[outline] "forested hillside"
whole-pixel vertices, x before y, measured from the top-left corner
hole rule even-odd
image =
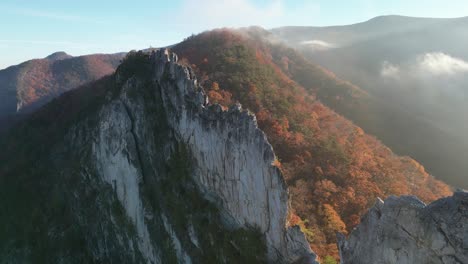
[[[65,92],[84,84],[98,79],[106,75],[112,74],[121,61],[124,55],[123,53],[115,54],[98,54],[74,57],[62,52],[57,52],[43,59],[35,59],[23,63],[0,71],[0,118],[11,116],[19,112],[30,113],[51,100]]]
[[[365,90],[371,97],[368,110],[352,109],[340,112],[370,133],[376,136],[397,153],[412,156],[426,166],[426,169],[448,184],[461,188],[468,188],[467,164],[468,146],[466,138],[468,131],[468,106],[466,102],[468,95],[467,83],[468,61],[468,35],[466,29],[468,25],[468,18],[422,18],[398,16],[382,16],[358,24],[329,27],[286,27],[271,30],[274,35],[294,47],[309,60],[323,66],[337,74],[340,78],[348,80]]]
[[[312,247],[323,258],[338,258],[335,233],[340,232],[346,233],[359,223],[360,218],[375,202],[377,197],[408,194],[416,195],[426,202],[451,194],[450,188],[427,173],[421,165],[411,158],[397,156],[379,141],[345,118],[332,111],[328,106],[334,106],[344,110],[349,108],[366,107],[367,94],[357,87],[340,80],[320,67],[310,64],[293,50],[271,41],[264,41],[266,33],[262,29],[255,28],[238,31],[224,29],[207,32],[189,38],[172,48],[186,64],[190,64],[201,77],[202,84],[207,88],[210,99],[227,107],[238,102],[255,113],[260,127],[266,133],[278,156],[277,164],[281,167],[289,186],[294,213],[290,217],[290,223],[300,225],[307,234]]]

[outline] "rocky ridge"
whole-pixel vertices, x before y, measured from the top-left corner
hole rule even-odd
[[[265,135],[257,126],[256,117],[237,104],[228,109],[209,103],[192,70],[177,63],[177,56],[166,49],[149,53],[137,52],[129,54],[114,76],[105,78],[90,86],[91,95],[97,94],[93,103],[83,106],[76,93],[56,99],[36,114],[54,117],[50,124],[40,120],[27,120],[0,145],[8,155],[0,154],[0,229],[0,263],[274,263],[315,264],[316,259],[299,227],[285,227],[288,208],[288,192],[281,173],[274,165],[275,155]],[[338,237],[342,263],[466,263],[468,254],[468,196],[466,192],[456,192],[453,197],[441,199],[427,206],[415,197],[390,197],[384,202],[379,200],[348,238]],[[79,101],[77,115],[66,114],[65,122],[62,113],[73,109],[74,99]],[[51,135],[43,132],[41,126],[53,126]],[[26,138],[33,143],[18,147],[17,142],[26,142]]]
[[[265,235],[268,249],[269,260],[292,262],[311,253],[304,236],[297,228],[285,228],[286,219],[288,211],[288,198],[287,189],[282,175],[278,168],[272,165],[275,158],[275,154],[265,135],[257,126],[255,116],[247,111],[242,109],[240,105],[231,108],[227,111],[223,111],[219,105],[209,106],[204,90],[197,86],[197,81],[190,68],[177,65],[177,56],[167,50],[160,50],[153,54],[152,59],[157,62],[155,77],[160,86],[163,104],[165,109],[173,109],[168,111],[167,119],[173,128],[178,141],[185,142],[189,147],[197,165],[194,175],[197,183],[207,195],[218,202],[222,207],[230,221],[237,226],[251,226],[256,227]],[[175,90],[171,82],[161,82],[165,74],[176,83]],[[190,98],[189,104],[186,99]]]
[[[390,197],[383,201],[379,199],[374,206],[362,220],[361,224],[350,234],[349,238],[339,235],[339,246],[342,263],[398,263],[402,264],[409,263],[459,264],[468,262],[468,191],[458,191],[453,196],[438,200],[430,204],[426,205],[414,196]]]
[[[316,263],[315,257],[299,227],[285,227],[288,210],[288,192],[279,169],[272,165],[275,155],[263,132],[257,126],[255,117],[239,105],[225,111],[219,105],[210,105],[190,68],[178,64],[176,55],[166,50],[159,50],[150,54],[141,52],[129,54],[114,76],[100,81],[106,88],[106,96],[97,100],[98,104],[82,110],[76,119],[66,122],[63,136],[57,136],[41,155],[31,154],[32,163],[21,167],[32,167],[32,171],[23,172],[7,161],[0,163],[1,179],[1,192],[4,199],[12,201],[20,188],[32,198],[21,198],[27,206],[0,203],[0,212],[11,212],[3,218],[1,234],[0,255],[7,262],[31,263],[35,261],[69,263],[98,262],[154,263]],[[24,223],[16,219],[30,219],[32,226],[30,233]],[[24,236],[18,230],[28,233],[26,241],[21,240]],[[35,184],[24,184],[33,180],[40,180]],[[51,106],[61,102],[59,97]],[[31,217],[30,204],[35,212]],[[34,149],[43,149],[39,143]],[[13,136],[21,137],[22,131]]]

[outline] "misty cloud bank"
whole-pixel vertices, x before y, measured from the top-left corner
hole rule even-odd
[[[319,51],[327,50],[331,49],[338,48],[338,45],[336,44],[316,39],[318,40],[313,40],[301,41],[300,44],[304,46],[306,46],[312,49],[312,50]]]
[[[446,53],[438,52],[420,54],[409,61],[397,64],[387,61],[382,61],[380,69],[380,76],[376,76],[384,81],[381,85],[387,89],[395,91],[399,91],[398,94],[411,97],[418,100],[421,110],[427,111],[437,105],[447,111],[452,109],[452,116],[458,115],[455,113],[465,113],[468,108],[465,102],[468,97],[468,91],[466,84],[468,81],[468,62],[460,58],[457,58]],[[411,103],[417,103],[413,99]],[[450,104],[450,108],[446,107]]]
[[[400,67],[393,64],[387,61],[384,61],[382,64],[381,75],[382,77],[391,78],[399,78],[400,74]]]
[[[418,56],[415,60],[398,65],[392,63],[388,61],[383,61],[381,68],[380,75],[385,78],[400,79],[404,77],[417,77],[421,78],[438,77],[450,77],[468,72],[468,63],[462,59],[440,52],[434,52],[432,53],[428,53]]]
[[[435,75],[452,75],[460,73],[468,72],[468,62],[461,59],[455,58],[449,55],[442,53],[426,53],[420,60],[419,67],[424,70]]]

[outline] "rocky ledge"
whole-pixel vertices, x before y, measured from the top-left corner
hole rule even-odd
[[[390,197],[384,201],[379,199],[372,209],[364,216],[361,223],[350,235],[347,239],[342,235],[338,235],[339,246],[342,262],[347,264],[358,263],[394,263],[405,264],[422,263],[445,264],[457,264],[468,263],[468,191],[458,191],[451,197],[438,200],[430,204],[426,205],[414,196]]]

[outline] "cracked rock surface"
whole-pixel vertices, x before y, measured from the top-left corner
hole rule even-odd
[[[218,201],[230,223],[236,226],[250,226],[257,227],[266,239],[269,258],[272,261],[292,262],[305,256],[313,256],[303,234],[285,226],[288,207],[288,198],[287,189],[282,175],[278,168],[272,166],[275,156],[274,152],[265,135],[257,126],[255,116],[242,109],[240,105],[232,107],[227,111],[223,111],[219,105],[209,106],[203,90],[199,87],[190,69],[176,64],[177,56],[165,50],[161,50],[152,56],[157,65],[155,74],[161,95],[168,122],[175,133],[176,138],[189,146],[196,163],[194,174],[196,181],[206,194]],[[160,80],[164,75],[161,69],[166,69],[166,75],[172,81],[165,82]],[[312,257],[311,259],[306,263],[314,262]]]
[[[389,263],[410,264],[414,263],[453,264],[459,264],[468,263],[468,193],[464,191],[458,191],[453,196],[438,200],[430,204],[426,205],[415,197],[411,196],[395,197],[390,197],[384,201],[378,200],[372,209],[365,215],[360,224],[350,235],[347,239],[342,235],[338,235],[340,254],[343,263]]]
[[[114,75],[101,81],[103,94],[79,111],[76,116],[64,115],[60,133],[50,139],[51,144],[41,147],[42,138],[36,142],[43,150],[40,155],[31,155],[32,163],[24,163],[20,167],[32,168],[24,172],[6,161],[0,160],[1,186],[0,219],[0,263],[266,263],[316,264],[316,258],[299,227],[286,227],[288,208],[288,191],[280,170],[273,165],[275,154],[264,133],[258,128],[255,117],[238,104],[225,111],[218,105],[211,105],[190,68],[177,64],[177,56],[166,49],[148,53],[139,53],[125,60]],[[11,202],[18,197],[17,189],[28,194],[21,206],[13,206]],[[25,132],[18,132],[18,142],[28,141],[30,128],[26,126]],[[72,103],[78,99],[70,97],[71,101],[63,102],[60,98],[50,104],[59,106]],[[31,231],[22,232],[28,225],[17,220],[24,219],[31,223]],[[32,179],[44,184],[24,184]],[[52,111],[47,116],[59,114]]]
[[[138,187],[139,179],[148,177],[151,170],[157,170],[148,158],[162,158],[155,151],[162,151],[162,156],[171,156],[173,146],[167,142],[175,142],[187,146],[193,166],[191,174],[198,187],[205,197],[217,205],[228,228],[255,228],[264,236],[267,250],[267,258],[270,262],[293,263],[315,263],[315,258],[303,234],[298,229],[285,227],[288,210],[288,196],[287,189],[280,170],[272,165],[275,155],[263,132],[257,126],[255,117],[239,105],[232,107],[224,112],[219,105],[210,105],[203,89],[199,86],[191,69],[177,64],[177,56],[167,50],[158,50],[150,55],[151,69],[152,74],[145,80],[138,78],[131,78],[125,81],[120,97],[101,111],[100,139],[93,146],[100,168],[106,168],[100,172],[109,183],[117,182],[118,190],[130,190],[121,194],[119,198],[128,214],[135,221],[140,240],[139,247],[146,258],[157,263],[157,249],[152,248],[144,218],[144,210]],[[149,105],[158,105],[162,117],[157,122],[163,121],[168,134],[163,147],[155,148],[150,136],[154,128],[148,125],[156,123],[146,112]],[[129,153],[137,167],[130,174],[128,168],[134,166],[127,161],[112,162],[121,153]],[[190,257],[185,254],[179,254],[182,262],[189,262]],[[120,151],[108,149],[112,145],[117,145]],[[174,245],[180,244],[177,237],[173,237]],[[116,172],[126,172],[115,179]],[[183,248],[179,245],[177,252],[183,252]],[[141,90],[147,90],[143,99]],[[149,169],[145,169],[145,163]]]

